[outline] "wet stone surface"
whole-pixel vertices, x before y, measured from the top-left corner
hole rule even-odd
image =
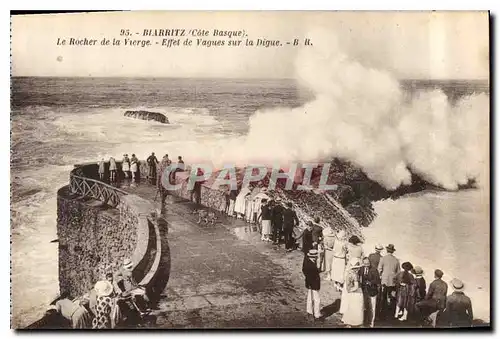
[[[236,219],[218,215],[218,221],[213,225],[197,225],[198,217],[193,204],[170,196],[166,202],[166,218],[168,222],[168,242],[171,258],[170,278],[154,313],[156,317],[151,326],[159,328],[254,328],[337,327],[342,326],[338,315],[327,312],[325,320],[320,323],[311,321],[305,310],[306,293],[303,276],[301,270],[303,256],[300,252],[285,253],[283,246],[279,248],[268,243],[261,242],[257,227]],[[330,311],[340,297],[329,282],[324,282],[321,289],[322,308]],[[151,201],[155,199],[156,188],[148,185],[140,185],[128,190]],[[156,203],[159,209],[159,198]]]

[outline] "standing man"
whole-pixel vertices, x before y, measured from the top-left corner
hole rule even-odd
[[[447,283],[442,280],[442,276],[444,275],[443,271],[439,269],[435,269],[434,276],[435,280],[430,284],[426,295],[424,300],[416,304],[416,307],[420,314],[423,319],[427,319],[426,318],[433,313],[432,322],[433,327],[436,327],[437,318],[441,312],[445,309],[446,305],[447,292],[448,288]]]
[[[156,182],[157,164],[159,163],[156,157],[154,152],[152,152],[150,156],[147,158],[148,170],[148,176],[149,180],[152,185]]]
[[[399,273],[400,269],[400,261],[392,254],[396,251],[393,244],[389,244],[386,248],[387,254],[381,258],[378,266],[378,270],[381,278],[382,290],[382,301],[380,309],[381,314],[381,318],[384,319],[386,314],[394,314],[395,302],[394,304],[395,296],[395,284],[394,280],[395,276]]]
[[[302,271],[305,277],[305,286],[307,290],[307,304],[306,308],[308,315],[312,316],[314,320],[319,320],[321,316],[320,311],[320,297],[319,293],[320,287],[320,279],[319,270],[316,263],[318,253],[317,250],[312,249],[307,252],[304,258]]]
[[[371,267],[376,268],[374,269],[378,270],[378,266],[382,257],[381,253],[383,249],[383,247],[380,243],[375,246],[375,252],[370,254],[368,257]],[[380,314],[380,313],[382,302],[382,293],[381,286],[379,286],[379,290],[377,296],[376,311],[375,313],[377,321]]]
[[[322,233],[323,229],[320,225],[319,227],[320,220],[319,216],[314,218],[313,231],[312,229],[313,237],[313,248],[317,249],[318,251],[318,257],[317,264],[320,271],[320,272],[323,271],[324,254],[323,241],[323,235]]]
[[[168,175],[167,170],[171,163],[170,159],[168,158],[168,154],[165,154],[160,163],[159,166],[157,174],[157,189],[161,196],[161,208],[163,212],[164,204],[165,200],[168,192],[167,191],[165,187],[163,186],[162,179],[164,175]],[[170,177],[168,177],[168,181],[171,185]]]
[[[454,278],[451,282],[454,292],[447,298],[446,307],[446,314],[447,324],[451,327],[472,327],[473,315],[472,306],[470,298],[464,294],[463,289],[464,289],[464,285],[462,281],[458,279]]]
[[[362,288],[364,300],[364,305],[365,315],[364,319],[369,321],[369,326],[374,328],[375,314],[376,314],[377,296],[379,294],[380,286],[381,282],[379,273],[377,269],[372,266],[369,258],[365,257],[363,260],[363,267],[358,271],[359,276],[359,280]]]
[[[375,247],[375,253],[371,253],[368,257],[369,261],[370,261],[370,265],[376,269],[378,269],[378,267],[381,257],[382,259],[381,251],[383,250],[383,246],[381,244],[377,244]]]
[[[261,213],[260,214],[257,219],[261,219],[261,233],[262,231],[261,240],[264,241],[271,241],[270,237],[271,233],[271,209],[268,203],[267,204],[267,199],[262,199]]]
[[[285,240],[285,248],[287,252],[292,251],[294,247],[295,240],[293,238],[293,228],[299,225],[299,220],[296,213],[292,208],[292,203],[288,201],[287,208],[283,210],[283,228]]]
[[[312,249],[318,250],[316,249],[318,248],[315,249],[313,243],[313,228],[314,226],[312,221],[308,221],[305,228],[302,233],[298,236],[296,240],[298,240],[302,238],[302,251],[306,256],[307,254]],[[316,254],[316,258],[315,263],[317,260],[317,256]]]
[[[273,236],[273,243],[279,246],[283,231],[283,207],[281,204],[281,198],[277,197],[274,204],[272,211]]]
[[[326,272],[325,280],[332,281],[331,270],[332,270],[333,256],[334,252],[333,252],[335,240],[336,233],[331,224],[322,230],[324,254],[325,266],[325,274]]]

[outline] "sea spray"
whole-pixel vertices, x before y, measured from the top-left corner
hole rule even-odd
[[[313,32],[314,47],[307,47],[300,51],[296,62],[298,80],[315,93],[315,99],[298,108],[279,108],[257,111],[249,120],[249,131],[244,140],[234,140],[228,144],[236,146],[235,157],[241,160],[269,163],[276,161],[312,161],[335,157],[348,160],[361,167],[369,177],[389,189],[395,189],[402,184],[411,184],[410,169],[432,183],[448,189],[455,189],[461,184],[466,184],[469,179],[480,179],[487,159],[488,138],[484,136],[488,131],[489,100],[486,94],[471,95],[452,105],[444,94],[439,90],[426,91],[418,94],[408,103],[404,96],[399,82],[386,71],[367,68],[342,52],[334,37],[322,32]]]

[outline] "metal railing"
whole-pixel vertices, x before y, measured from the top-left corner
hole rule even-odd
[[[76,168],[71,171],[70,176],[70,192],[73,194],[88,198],[92,198],[100,201],[113,207],[117,207],[120,202],[120,197],[127,194],[127,192],[98,180],[90,178],[84,176],[84,166],[91,166],[96,164],[81,165],[75,165]]]

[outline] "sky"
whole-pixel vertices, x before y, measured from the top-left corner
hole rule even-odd
[[[320,42],[339,41],[331,46],[338,46],[342,53],[366,66],[389,71],[397,78],[440,79],[489,79],[489,20],[487,12],[325,12],[318,11],[299,12],[130,12],[42,15],[12,17],[11,34],[12,76],[94,76],[179,77],[287,78],[294,78],[297,71],[295,59],[300,48],[287,45],[279,48],[249,47],[183,47],[167,48],[154,44],[150,47],[110,46],[57,46],[57,39],[69,38],[120,39],[120,29],[128,29],[132,32],[141,32],[145,29],[166,29],[170,28],[193,29],[245,30],[249,39],[262,39],[288,41],[298,38],[302,41],[312,32],[321,31],[324,36]],[[132,36],[136,39],[148,39],[140,34]],[[160,43],[162,38],[153,38]]]

